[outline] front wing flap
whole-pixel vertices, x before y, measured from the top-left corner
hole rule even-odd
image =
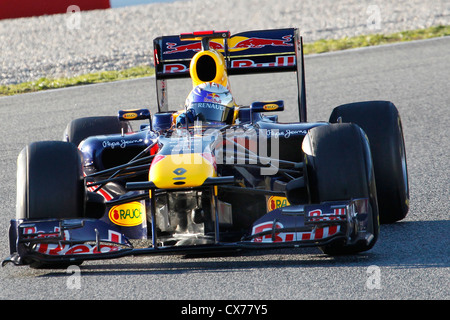
[[[370,242],[372,238],[373,234],[371,227],[369,211],[369,203],[368,199],[358,199],[350,201],[330,202],[318,204],[304,205],[296,205],[279,208],[268,213],[259,219],[254,224],[250,235],[246,237],[245,241],[256,245],[263,244],[291,243],[295,246],[305,246],[309,245],[316,246],[324,245],[336,240],[344,240],[348,244],[352,244],[362,240]]]
[[[128,239],[120,232],[104,222],[96,219],[77,219],[59,220],[55,219],[39,220],[18,220],[12,219],[10,225],[9,231],[10,245],[10,256],[2,263],[12,262],[17,265],[29,264],[33,261],[50,262],[68,262],[80,260],[97,259],[101,259],[105,256],[115,256],[118,252],[128,251],[133,248]]]

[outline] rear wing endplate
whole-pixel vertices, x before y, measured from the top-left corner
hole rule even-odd
[[[302,39],[297,28],[262,30],[244,32],[215,39],[211,39],[209,47],[223,54],[226,62],[228,76],[233,75],[278,72],[297,72],[298,96],[299,122],[306,122],[306,101],[303,47]],[[186,78],[190,77],[189,70],[190,61],[194,55],[202,49],[202,40],[184,40],[182,35],[156,37],[153,42],[154,46],[154,53],[155,71],[158,105],[159,112],[168,112],[167,79]]]

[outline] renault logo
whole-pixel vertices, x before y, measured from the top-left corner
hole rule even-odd
[[[174,170],[173,173],[175,173],[177,175],[184,175],[182,174],[186,173],[187,170],[183,168],[178,168]]]

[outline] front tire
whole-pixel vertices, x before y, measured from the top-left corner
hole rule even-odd
[[[84,182],[82,176],[81,159],[77,149],[73,144],[57,141],[44,141],[32,143],[24,148],[20,153],[17,162],[17,197],[16,214],[18,219],[30,219],[53,218],[61,219],[68,218],[78,218],[84,216],[85,194]]]
[[[377,240],[379,231],[378,210],[376,191],[370,148],[362,130],[358,126],[351,124],[331,124],[326,126],[321,126],[311,129],[305,137],[302,147],[305,155],[307,185],[311,203],[320,203],[330,201],[339,201],[363,198],[369,198],[369,212],[371,216],[368,220],[370,231],[373,235],[373,239],[368,242],[364,240],[349,244],[345,242],[335,242],[320,248],[324,253],[332,255],[347,254],[353,254],[366,251],[372,248]]]
[[[74,219],[84,217],[86,196],[81,168],[81,160],[76,146],[70,143],[55,141],[32,142],[20,152],[17,162],[17,184],[16,219],[36,220],[43,219]],[[31,261],[29,265],[33,268],[67,268],[71,263]]]

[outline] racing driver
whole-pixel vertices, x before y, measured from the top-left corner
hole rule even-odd
[[[212,82],[206,82],[197,86],[191,91],[186,100],[185,105],[186,111],[179,114],[176,119],[176,123],[177,127],[185,126],[187,121],[188,126],[198,120],[210,125],[221,124],[233,124],[236,118],[238,111],[238,109],[230,90],[223,85]]]

